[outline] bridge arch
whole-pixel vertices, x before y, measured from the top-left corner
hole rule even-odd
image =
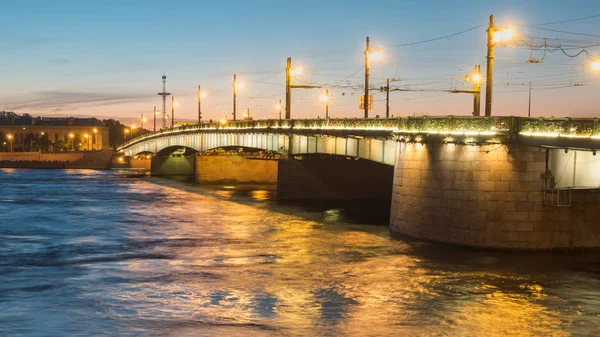
[[[197,149],[191,147],[178,145],[172,145],[159,150],[159,151],[155,152],[155,155],[161,157],[177,156],[178,157],[184,156],[185,157],[195,154],[199,152]],[[150,151],[142,151],[145,152],[152,152]]]

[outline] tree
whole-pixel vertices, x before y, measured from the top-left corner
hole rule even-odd
[[[40,151],[44,152],[48,152],[50,150],[51,144],[49,137],[50,136],[46,133],[43,134],[45,135],[40,136],[39,139],[39,147]]]

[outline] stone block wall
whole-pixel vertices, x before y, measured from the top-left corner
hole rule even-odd
[[[418,238],[468,246],[518,249],[544,249],[559,248],[600,247],[600,192],[592,190],[573,191],[572,207],[543,206],[544,177],[546,166],[546,152],[542,149],[520,145],[474,145],[399,143],[395,167],[390,228],[393,232]]]
[[[232,155],[208,156],[196,156],[195,178],[197,182],[204,183],[217,183],[221,182],[240,183],[277,183],[277,175],[278,170],[277,161],[247,158],[242,156]]]

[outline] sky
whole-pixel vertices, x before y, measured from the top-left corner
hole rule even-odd
[[[490,14],[494,14],[498,28],[511,27],[516,33],[514,41],[502,43],[496,48],[493,115],[527,116],[530,81],[532,87],[531,116],[573,116],[588,117],[600,115],[600,72],[591,70],[591,60],[583,54],[576,57],[530,49],[523,41],[538,46],[545,41],[550,47],[564,46],[570,54],[577,54],[583,45],[592,56],[600,53],[600,16],[562,23],[554,22],[600,15],[600,0],[511,0],[495,1],[387,0],[356,2],[352,1],[113,1],[21,1],[5,2],[0,18],[0,109],[39,116],[89,116],[119,119],[127,123],[139,123],[142,113],[151,120],[154,106],[161,109],[162,74],[167,74],[167,89],[177,100],[176,120],[195,120],[197,116],[196,90],[200,84],[207,95],[202,101],[203,119],[231,118],[233,73],[245,84],[237,96],[238,116],[248,108],[254,118],[277,118],[276,102],[285,99],[285,66],[287,57],[292,57],[293,66],[303,68],[303,74],[293,80],[297,84],[322,85],[323,89],[293,89],[292,118],[324,118],[325,108],[319,97],[327,87],[330,93],[329,111],[332,118],[361,117],[364,112],[358,108],[359,95],[363,92],[365,36],[371,36],[371,50],[379,49],[384,59],[371,63],[371,88],[378,88],[392,78],[392,88],[415,91],[395,91],[390,93],[390,113],[395,116],[432,115],[469,115],[472,111],[472,95],[443,92],[448,90],[472,88],[464,79],[478,63],[485,75],[486,25]],[[385,116],[385,93],[373,89],[374,103],[372,115]],[[406,45],[447,36],[468,30],[461,34],[428,42]],[[543,58],[538,64],[526,61]]]

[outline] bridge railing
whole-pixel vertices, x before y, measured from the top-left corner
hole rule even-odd
[[[289,120],[270,119],[260,120],[227,121],[223,126],[217,122],[178,126],[138,136],[120,147],[123,148],[148,138],[187,131],[272,129],[327,129],[334,130],[338,129],[359,130],[383,130],[393,132],[447,134],[513,135],[570,137],[579,138],[600,138],[600,121],[596,118],[536,118],[501,116],[488,117],[472,116],[420,116],[416,117],[378,118],[311,119]]]
[[[518,130],[520,134],[528,136],[560,137],[583,138],[600,138],[600,121],[596,118],[518,118]]]

